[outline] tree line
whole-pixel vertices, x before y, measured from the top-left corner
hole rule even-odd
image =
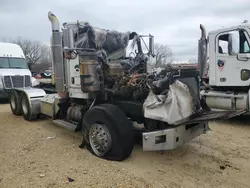
[[[49,69],[51,66],[52,61],[51,56],[50,46],[43,44],[39,41],[34,41],[20,37],[15,38],[17,39],[2,39],[3,42],[9,42],[17,44],[21,47],[27,60],[27,62],[30,66],[32,71],[36,72],[40,72]],[[150,63],[154,67],[163,67],[173,62],[174,58],[172,49],[167,45],[160,44],[156,43],[154,49],[155,56]],[[190,58],[188,62],[193,64],[197,63],[197,59],[195,58]]]

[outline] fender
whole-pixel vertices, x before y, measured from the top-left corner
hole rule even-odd
[[[31,109],[31,113],[34,114],[40,114],[41,110],[40,109],[40,102],[42,98],[46,95],[46,92],[42,89],[37,88],[33,88],[29,87],[31,88],[16,88],[15,90],[24,95],[28,98],[29,104],[29,108]],[[18,100],[21,100],[21,97],[20,96]],[[21,103],[23,101],[20,101],[20,102]]]

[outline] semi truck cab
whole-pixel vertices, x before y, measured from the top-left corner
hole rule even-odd
[[[223,29],[217,30],[209,33],[209,61],[210,67],[209,84],[212,86],[231,86],[244,87],[250,84],[250,49],[250,34],[249,25],[239,25],[239,26]]]
[[[8,98],[8,91],[12,89],[17,88],[32,87],[32,82],[34,84],[35,80],[31,75],[31,71],[30,71],[26,60],[23,52],[20,46],[16,44],[10,43],[0,42],[0,98],[4,99]]]
[[[249,101],[250,69],[250,25],[243,22],[242,24],[235,26],[221,29],[209,32],[207,38],[205,35],[205,29],[203,35],[203,43],[199,45],[200,50],[198,63],[199,62],[200,66],[204,65],[201,73],[204,80],[205,67],[207,67],[206,62],[203,64],[204,59],[207,59],[207,55],[209,58],[209,76],[208,87],[201,92],[201,96],[205,98],[207,104],[210,108],[224,110],[245,110],[247,113],[249,110]]]

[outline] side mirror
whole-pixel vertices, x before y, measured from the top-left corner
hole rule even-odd
[[[239,54],[237,55],[237,59],[240,61],[248,61],[250,58],[250,53],[242,53],[244,54]]]
[[[155,53],[154,55],[154,36],[150,35],[149,36],[149,54],[151,54],[154,58]]]
[[[28,63],[28,67],[30,71],[32,67],[31,68],[31,63]]]
[[[239,32],[237,31],[233,31],[229,33],[228,38],[228,51],[229,55],[235,55],[239,53]]]

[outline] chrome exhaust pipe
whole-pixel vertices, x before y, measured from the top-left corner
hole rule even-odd
[[[52,34],[51,43],[52,58],[53,76],[54,76],[55,88],[57,92],[64,92],[65,90],[65,73],[63,56],[62,43],[62,34],[59,30],[59,22],[57,18],[52,12],[48,12],[48,17],[51,23]]]
[[[201,24],[200,23],[201,35],[201,39],[206,39],[206,31],[205,27]]]
[[[55,32],[59,32],[59,22],[56,16],[50,11],[48,13],[48,17],[51,23],[52,31]]]
[[[207,45],[206,32],[205,28],[201,23],[200,25],[201,33],[201,37],[198,42],[198,69],[200,72],[200,76],[201,80],[203,79],[206,66],[207,62]]]

